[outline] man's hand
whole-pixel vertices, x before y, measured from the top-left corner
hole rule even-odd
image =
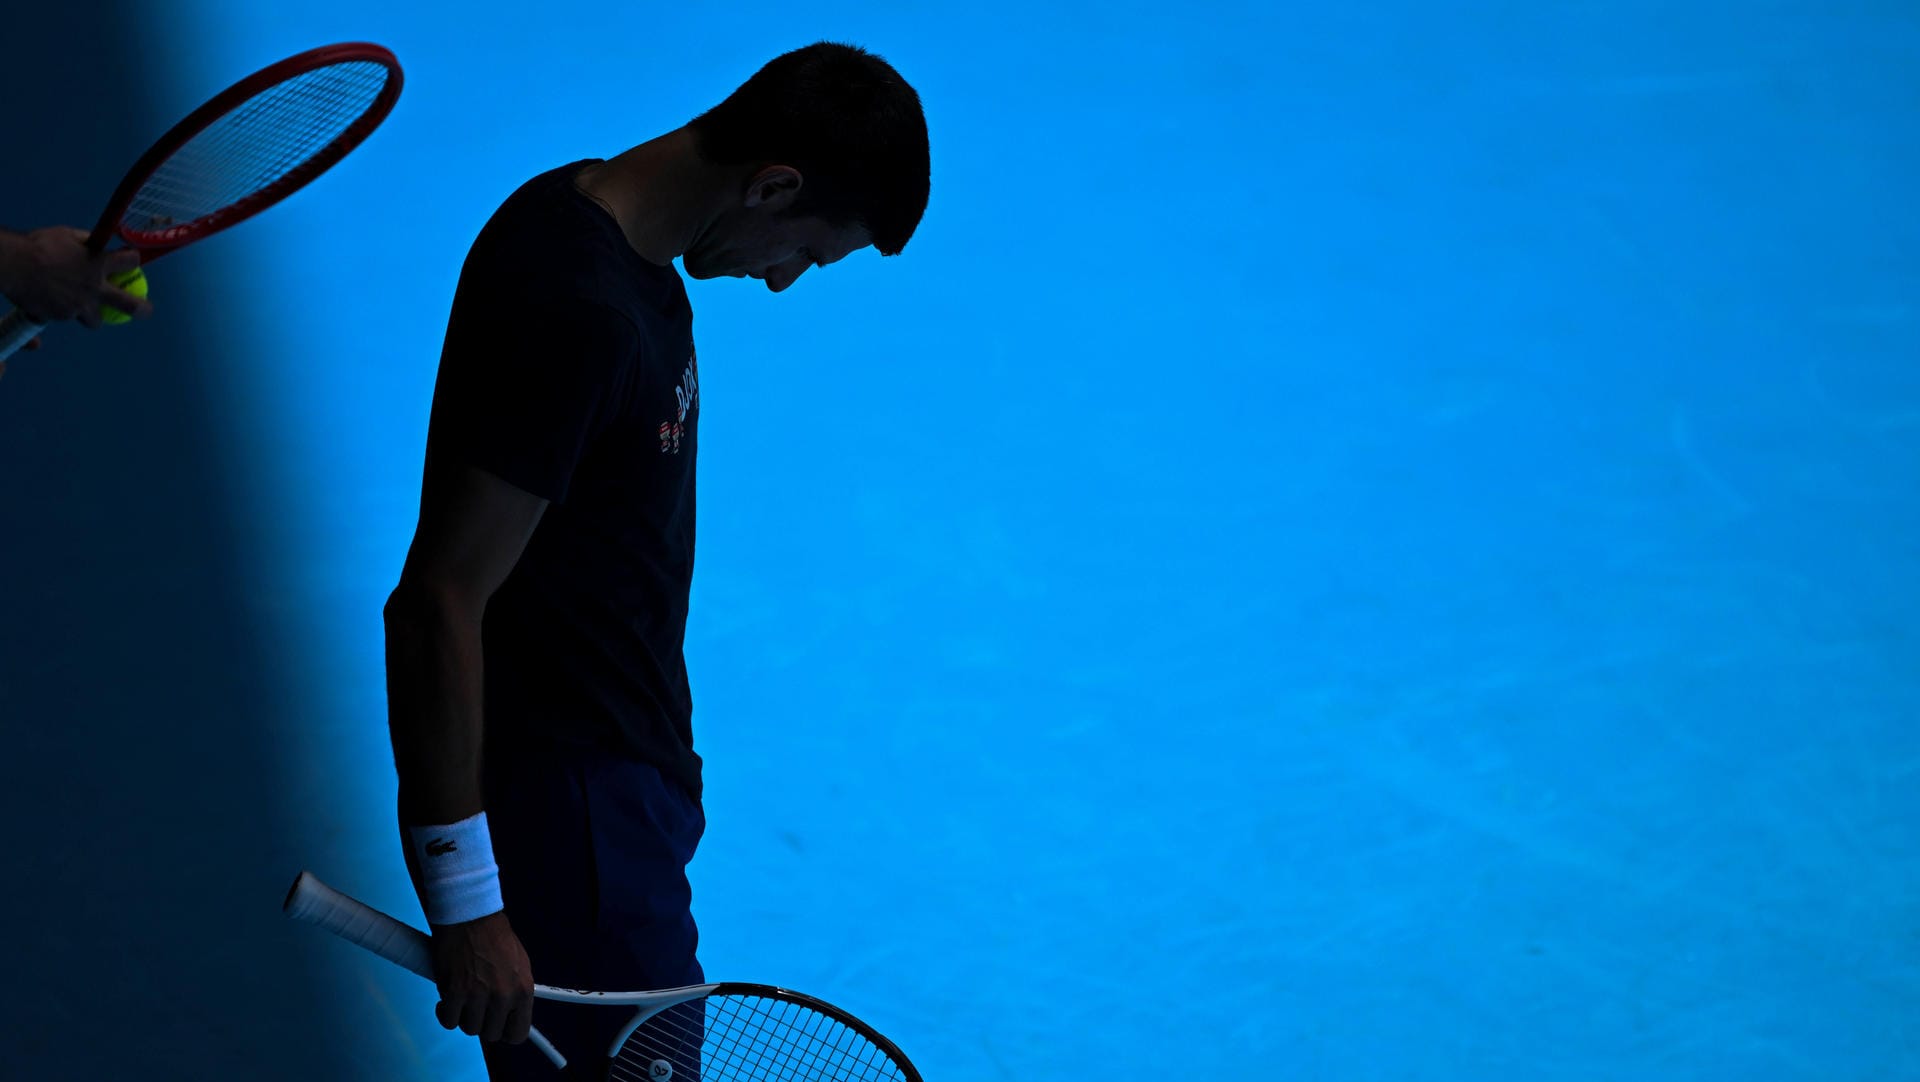
[[[19,236],[8,236],[0,251],[0,292],[37,323],[52,323],[72,319],[91,329],[101,325],[101,308],[108,305],[139,319],[151,314],[152,305],[110,283],[109,275],[141,265],[139,251],[125,248],[111,253],[94,253],[86,247],[87,232],[65,227],[49,227]]]
[[[493,1041],[518,1044],[526,1040],[531,1024],[534,982],[528,957],[502,911],[473,921],[433,927],[432,942],[436,980],[441,997],[435,1013],[442,1026]]]

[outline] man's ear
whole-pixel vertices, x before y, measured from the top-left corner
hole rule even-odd
[[[745,195],[744,205],[749,208],[764,207],[775,212],[783,212],[794,202],[803,184],[802,175],[791,166],[767,166],[755,174],[749,181]]]

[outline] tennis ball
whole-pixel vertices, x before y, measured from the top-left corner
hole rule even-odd
[[[137,297],[144,298],[148,296],[148,283],[140,267],[136,267],[110,275],[109,280],[126,291]],[[101,314],[104,323],[117,325],[130,322],[131,316],[113,307],[103,305]]]

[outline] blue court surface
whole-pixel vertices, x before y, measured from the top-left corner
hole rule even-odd
[[[615,154],[707,109],[777,53],[824,38],[869,46],[917,85],[933,131],[933,203],[901,258],[861,253],[775,297],[748,281],[689,282],[703,372],[700,551],[688,648],[711,826],[692,872],[707,973],[803,988],[867,1016],[938,1082],[1126,1078],[1352,1082],[1824,1082],[1920,1078],[1920,131],[1920,11],[1908,2],[1334,4],[239,4],[31,6],[1,84],[12,106],[0,216],[12,228],[89,223],[132,155],[203,97],[271,60],[332,40],[387,44],[408,72],[398,110],[363,149],[288,204],[153,269],[154,318],[125,329],[55,328],[0,381],[0,804],[7,831],[4,1079],[483,1079],[474,1042],[436,1027],[429,985],[279,915],[280,896],[301,868],[419,924],[394,832],[380,613],[410,540],[434,369],[461,258],[485,218],[521,180],[573,159]]]

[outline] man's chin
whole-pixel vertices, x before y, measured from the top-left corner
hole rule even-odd
[[[683,271],[687,276],[696,280],[710,280],[722,277],[745,277],[743,273],[717,269],[705,261],[683,254],[681,261]]]

